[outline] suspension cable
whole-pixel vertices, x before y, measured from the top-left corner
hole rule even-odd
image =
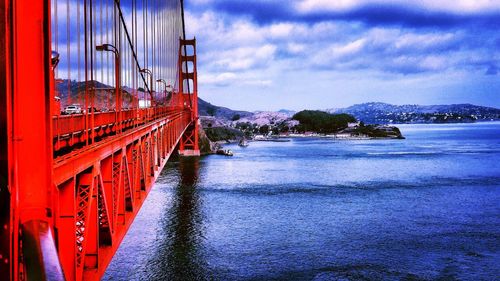
[[[136,53],[133,48],[133,44],[130,37],[128,30],[125,23],[124,17],[122,11],[120,7],[120,0],[114,0],[116,7],[117,7],[120,20],[124,27],[126,38],[132,50],[132,52],[136,66],[139,70],[141,69],[140,65],[138,61]],[[144,73],[140,73],[140,75],[147,88],[147,90],[151,92],[149,87],[143,74]]]

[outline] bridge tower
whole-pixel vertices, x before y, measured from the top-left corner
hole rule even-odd
[[[179,153],[182,156],[200,156],[199,143],[199,126],[198,105],[197,82],[196,44],[196,39],[188,40],[180,39],[179,62],[179,92],[181,97],[180,102],[183,102],[182,106],[186,107],[187,106],[191,108],[192,120],[194,120],[187,129],[180,142]]]
[[[51,70],[52,60],[50,48],[50,9],[49,2],[40,0],[28,1],[13,1],[5,0],[0,3],[0,82],[0,168],[0,202],[1,208],[0,253],[1,259],[0,280],[14,280],[23,278],[27,280],[60,280],[64,279],[54,237],[54,195],[52,174],[53,170],[52,123],[53,76]]]

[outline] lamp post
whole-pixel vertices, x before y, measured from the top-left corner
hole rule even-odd
[[[150,77],[150,83],[149,87],[150,93],[151,103],[150,107],[153,103],[153,76],[152,71],[146,68],[144,68],[139,70],[140,73],[148,74]]]
[[[51,86],[54,90],[54,96],[52,102],[52,106],[53,104],[51,111],[53,116],[54,115],[58,116],[61,114],[60,99],[58,95],[57,86],[55,79],[55,69],[57,66],[60,60],[59,59],[60,56],[58,52],[52,50],[51,55],[51,73],[50,71],[51,78],[50,80]],[[69,80],[68,83],[70,83]]]
[[[169,79],[169,83],[167,85],[167,94],[166,98],[167,102],[169,102],[171,105],[170,101],[172,100],[174,90],[170,80]]]
[[[166,99],[167,85],[166,81],[163,79],[157,79],[156,82],[161,83],[164,85],[163,102],[162,102],[164,106],[166,103]]]
[[[122,104],[122,100],[120,88],[121,83],[120,78],[120,55],[118,49],[114,46],[110,44],[103,44],[101,45],[97,45],[96,47],[96,51],[104,51],[113,52],[115,55],[115,88],[116,108],[116,112],[117,128],[117,132],[121,132],[121,124],[122,118],[121,114]]]

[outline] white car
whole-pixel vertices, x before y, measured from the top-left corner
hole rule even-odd
[[[81,114],[83,113],[82,108],[78,105],[77,105],[73,104],[75,105],[70,105],[65,107],[64,112],[64,114]]]

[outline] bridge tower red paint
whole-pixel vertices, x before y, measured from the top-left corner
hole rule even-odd
[[[180,39],[179,58],[179,91],[182,97],[183,106],[189,106],[192,110],[192,119],[195,120],[188,128],[182,138],[180,145],[179,154],[182,156],[200,156],[199,143],[199,128],[198,105],[197,69],[196,56],[196,39],[186,40]]]

